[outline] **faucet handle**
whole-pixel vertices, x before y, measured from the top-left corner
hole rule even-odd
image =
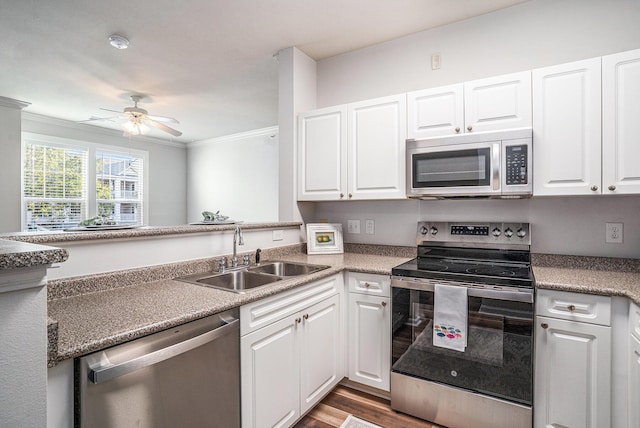
[[[243,261],[244,265],[249,266],[250,262],[250,256],[249,254],[245,254],[244,256],[243,254]]]
[[[224,272],[227,266],[226,258],[224,257],[222,257],[218,259],[218,268],[219,272]]]

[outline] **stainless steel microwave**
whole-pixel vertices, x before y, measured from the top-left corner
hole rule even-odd
[[[532,128],[522,128],[505,131],[458,135],[447,137],[413,140],[407,140],[407,196],[411,198],[453,198],[476,197],[501,198],[523,198],[530,197],[532,193]]]

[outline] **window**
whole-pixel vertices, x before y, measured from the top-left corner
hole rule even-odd
[[[25,133],[23,148],[23,230],[58,230],[76,226],[83,220],[100,215],[111,217],[120,225],[141,225],[145,223],[145,165],[149,155],[145,152],[129,150],[115,147],[111,148],[99,147],[91,143],[73,142],[51,137],[35,136]]]

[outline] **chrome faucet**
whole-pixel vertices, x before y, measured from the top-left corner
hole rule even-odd
[[[232,264],[232,268],[238,266],[237,247],[237,245],[244,245],[243,236],[241,228],[237,226],[234,232],[233,241],[233,251]]]

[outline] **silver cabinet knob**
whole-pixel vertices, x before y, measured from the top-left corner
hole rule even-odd
[[[381,303],[382,307],[386,307],[387,303],[386,301],[382,301]]]
[[[459,128],[461,127],[456,127],[455,130],[456,133],[459,133],[461,129]]]
[[[568,305],[567,308],[568,310],[572,312],[576,310],[576,306],[571,304],[572,305]]]
[[[472,126],[470,125],[468,126],[467,127],[467,131],[472,131]]]
[[[348,194],[348,198],[352,198],[353,195],[350,193]]]
[[[339,194],[340,199],[344,198],[344,194],[342,193]]]
[[[550,326],[546,323],[541,323],[541,327],[544,329],[546,329]]]
[[[597,185],[593,185],[590,189],[593,191],[597,191],[598,190],[598,186]]]
[[[366,282],[362,285],[366,288],[369,288],[370,286],[371,285],[367,282]]]
[[[616,186],[614,185],[610,185],[609,187],[608,185],[608,190],[610,191],[614,191],[616,190]]]

